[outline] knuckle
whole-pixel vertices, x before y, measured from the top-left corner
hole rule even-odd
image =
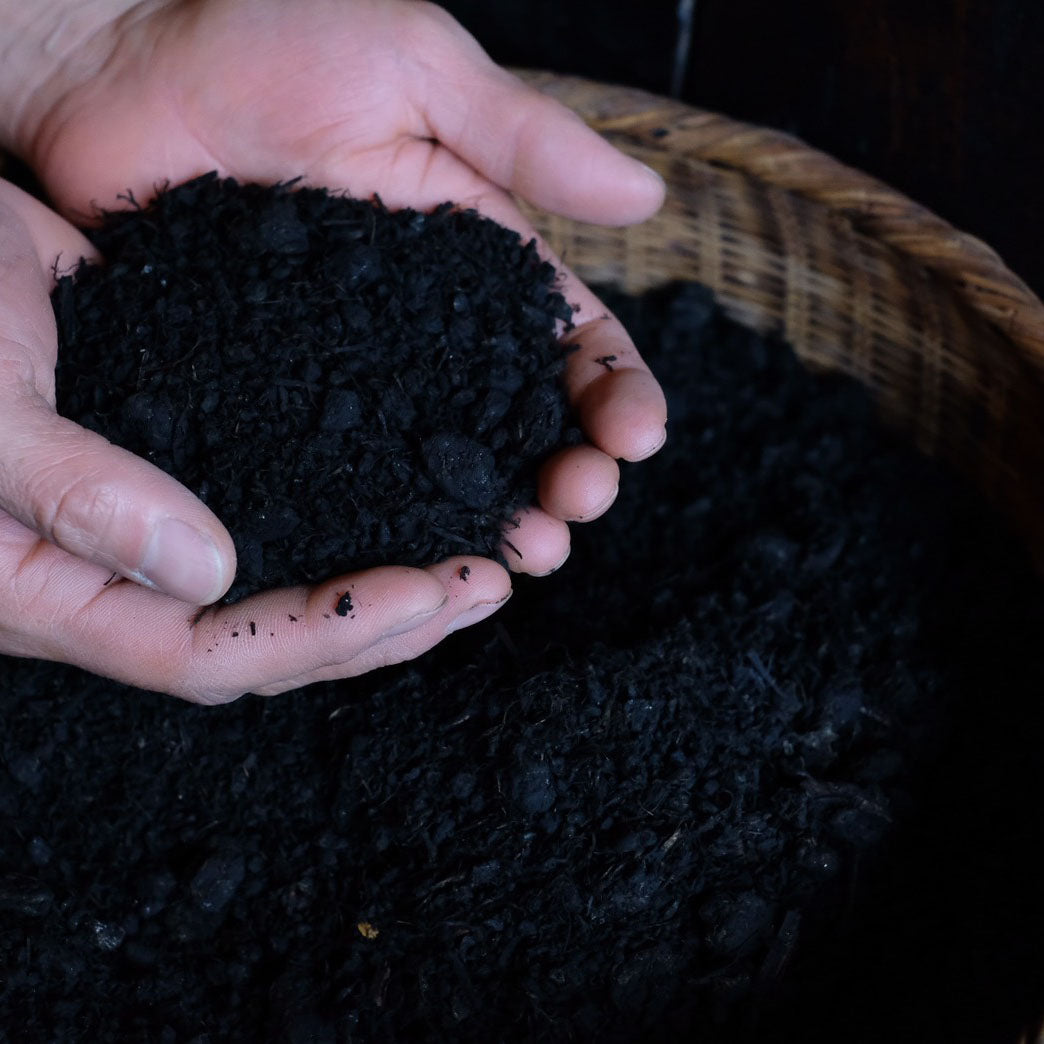
[[[57,622],[53,594],[61,580],[60,572],[52,565],[44,568],[20,568],[16,573],[11,588],[11,595],[17,605],[23,621],[23,625],[32,631],[34,637],[40,638],[51,635]]]
[[[29,500],[36,507],[34,512],[38,530],[60,546],[79,548],[86,541],[91,543],[108,530],[118,510],[119,499],[115,490],[103,480],[88,472],[68,477],[76,468],[75,460],[66,459],[57,464],[36,474],[30,481]]]
[[[13,567],[6,575],[5,607],[20,630],[40,648],[45,646],[49,654],[57,652],[60,644],[58,640],[59,622],[64,615],[61,598],[55,594],[64,590],[62,581],[64,565],[52,544],[39,538],[17,554]]]

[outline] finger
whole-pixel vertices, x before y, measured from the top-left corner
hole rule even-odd
[[[506,604],[511,594],[509,575],[495,563],[482,559],[454,557],[424,570],[443,585],[447,593],[446,601],[440,610],[408,631],[383,638],[348,660],[311,671],[255,691],[260,695],[275,695],[315,682],[358,676],[369,671],[416,658],[432,648],[452,633],[474,625],[486,619]]]
[[[230,606],[214,607],[204,611],[125,581],[113,580],[101,568],[82,561],[43,540],[8,516],[0,515],[0,583],[5,591],[0,622],[6,651],[68,662],[119,681],[203,703],[225,703],[247,691],[353,659],[371,645],[420,623],[443,607],[448,597],[441,579],[424,570],[388,566],[340,577],[319,585],[265,592]],[[478,599],[488,595],[481,579],[468,587]],[[467,559],[479,572],[484,560]],[[507,574],[490,562],[495,574]]]
[[[513,522],[505,526],[503,553],[510,569],[515,572],[536,576],[545,576],[561,567],[568,557],[570,550],[570,536],[568,527],[563,520],[535,507],[531,507],[518,512]]]
[[[230,537],[215,515],[179,483],[146,461],[53,413],[44,400],[10,384],[0,386],[3,409],[0,418],[0,507],[58,547],[130,579],[194,604],[209,604],[225,593],[235,573],[235,551]]]
[[[430,34],[416,92],[427,128],[426,136],[436,138],[487,179],[549,211],[578,220],[621,226],[647,219],[661,207],[665,192],[664,182],[655,172],[611,146],[569,109],[497,66],[455,21],[435,15],[442,23],[440,33]]]
[[[538,500],[545,512],[556,518],[576,522],[587,522],[599,517],[612,505],[618,494],[620,471],[616,460],[592,445],[580,445],[561,451],[543,465],[538,482]]]
[[[591,443],[613,458],[635,461],[646,459],[663,445],[666,435],[666,400],[661,388],[623,326],[592,291],[560,260],[530,225],[512,201],[502,193],[490,192],[475,202],[482,214],[518,231],[524,240],[535,239],[540,254],[558,270],[560,291],[575,310],[573,318],[574,328],[563,336],[562,344],[574,348],[567,357],[564,379],[568,398],[577,412],[582,430]]]
[[[211,609],[194,627],[198,633],[178,694],[200,702],[226,702],[246,692],[276,693],[327,677],[353,677],[371,668],[355,663],[371,647],[407,633],[441,613],[448,600],[444,584],[424,570],[393,566],[376,568],[340,577],[311,588],[303,587],[266,592],[232,606]]]
[[[54,413],[54,371],[57,343],[47,273],[39,258],[54,257],[79,243],[60,219],[48,220],[16,193],[5,189],[0,204],[0,413],[0,508],[50,541],[73,554],[189,602],[207,603],[218,599],[232,581],[235,557],[231,539],[217,518],[184,487],[152,465]]]
[[[658,382],[646,365],[619,320],[603,309],[601,316],[582,321],[563,338],[563,344],[575,347],[567,361],[565,381],[568,396],[576,411],[585,434],[609,456],[634,462],[646,459],[661,448],[666,438],[666,399]],[[590,315],[596,306],[585,300],[579,315]],[[581,291],[575,296],[586,297]]]

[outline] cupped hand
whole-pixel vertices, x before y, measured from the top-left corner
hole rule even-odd
[[[390,566],[339,577],[320,585],[266,592],[231,606],[198,608],[220,597],[231,582],[236,558],[230,537],[217,518],[181,485],[149,463],[55,414],[54,373],[58,345],[49,297],[54,265],[94,256],[87,240],[60,217],[6,182],[0,181],[0,652],[65,661],[143,688],[167,692],[199,702],[225,702],[249,691],[271,694],[321,679],[350,676],[419,655],[451,631],[489,615],[511,594],[508,576],[500,566],[479,558],[452,559],[424,570]],[[336,612],[346,592],[352,607],[344,616]]]
[[[364,198],[377,192],[387,205],[428,209],[446,200],[474,208],[529,237],[535,234],[513,202],[512,193],[559,214],[590,222],[625,224],[646,219],[663,203],[663,183],[655,174],[607,144],[575,115],[495,65],[454,19],[435,6],[411,0],[204,0],[200,2],[138,3],[81,46],[38,89],[20,121],[20,146],[64,212],[89,220],[93,201],[109,207],[130,188],[142,202],[162,183],[177,184],[212,169],[241,180],[269,182],[298,177]],[[523,512],[505,547],[511,568],[540,575],[561,565],[569,551],[568,522],[598,517],[614,500],[619,478],[617,459],[640,460],[656,451],[664,440],[666,412],[663,394],[621,325],[585,286],[542,246],[562,273],[565,298],[577,306],[566,382],[588,443],[555,455],[541,471],[538,506]],[[614,356],[611,370],[596,360]]]
[[[446,13],[425,3],[396,0],[144,0],[108,0],[83,10],[55,34],[39,63],[53,62],[11,110],[18,116],[9,136],[68,218],[88,222],[130,190],[143,203],[164,183],[177,184],[213,169],[245,182],[294,179],[424,210],[450,199],[532,236],[512,193],[551,211],[585,221],[624,225],[650,216],[662,203],[663,183],[646,168],[615,151],[570,112],[497,67]],[[274,693],[323,678],[343,677],[418,655],[452,630],[490,615],[511,593],[507,576],[494,562],[460,558],[423,570],[388,567],[306,588],[264,593],[234,606],[197,611],[228,588],[235,562],[228,535],[208,510],[168,476],[53,415],[54,330],[47,301],[49,266],[60,251],[71,261],[90,249],[71,226],[6,188],[0,237],[5,267],[0,321],[0,634],[1,650],[65,660],[131,683],[207,702],[221,702],[247,691]],[[619,480],[617,459],[639,460],[658,450],[666,432],[664,396],[620,324],[581,282],[540,245],[563,274],[563,292],[577,310],[565,383],[589,442],[552,457],[540,473],[539,504],[522,512],[505,545],[513,568],[538,575],[552,571],[569,555],[568,521],[591,520],[612,504]],[[77,38],[75,27],[99,9],[113,16]],[[332,610],[347,589],[357,612],[341,618]],[[612,371],[596,360],[614,355]]]

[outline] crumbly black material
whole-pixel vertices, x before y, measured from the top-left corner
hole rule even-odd
[[[0,690],[0,1026],[17,1027],[17,1040],[366,1042],[433,1041],[1012,1040],[1040,1002],[1044,897],[1034,852],[1044,847],[1039,763],[1044,619],[1040,589],[1010,535],[966,492],[876,428],[865,395],[849,382],[807,375],[785,349],[724,322],[697,288],[637,302],[613,301],[667,388],[671,438],[658,456],[624,471],[620,497],[604,519],[575,529],[573,555],[559,575],[524,584],[502,613],[412,663],[347,682],[209,710],[126,689],[56,666],[7,660]]]
[[[163,193],[148,208],[112,213],[91,236],[107,260],[104,266],[86,265],[60,280],[53,296],[59,331],[58,406],[62,413],[155,463],[197,493],[230,529],[240,563],[229,601],[261,589],[320,580],[340,572],[384,564],[427,565],[456,553],[498,557],[503,528],[520,508],[534,502],[536,468],[555,447],[577,436],[566,424],[567,406],[560,376],[566,354],[556,338],[556,323],[568,323],[573,312],[556,287],[556,271],[514,232],[476,214],[444,205],[429,215],[294,186],[241,185],[209,175]]]

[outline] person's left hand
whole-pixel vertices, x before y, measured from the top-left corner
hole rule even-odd
[[[65,215],[82,220],[95,219],[94,204],[111,209],[128,189],[143,203],[164,183],[177,184],[213,169],[242,181],[276,182],[303,175],[308,183],[346,190],[359,198],[378,193],[388,206],[426,210],[447,200],[476,209],[529,237],[535,234],[512,201],[511,192],[555,213],[590,222],[621,225],[646,219],[663,203],[663,184],[651,171],[609,146],[572,113],[494,65],[469,35],[443,10],[414,0],[216,0],[193,2],[139,2],[70,52],[21,109],[16,143]],[[636,461],[653,454],[664,441],[666,413],[663,394],[622,327],[582,283],[552,258],[564,275],[564,294],[579,309],[568,341],[581,346],[570,355],[565,381],[588,442],[553,456],[540,473],[539,507],[524,511],[505,554],[514,569],[539,575],[557,568],[569,553],[568,521],[587,521],[606,511],[617,493],[619,458]],[[615,356],[611,373],[594,360]]]
[[[50,297],[56,257],[61,266],[81,256],[99,261],[82,234],[37,200],[0,178],[0,653],[65,661],[127,683],[203,703],[225,703],[248,691],[271,695],[318,680],[347,678],[421,655],[453,630],[468,626],[498,610],[510,594],[509,576],[497,563],[481,557],[451,558],[420,569],[391,565],[332,577],[323,583],[261,592],[234,604],[199,609],[198,602],[211,603],[228,588],[235,556],[231,538],[219,521],[189,490],[146,460],[55,414],[56,328]],[[346,592],[354,605],[344,617],[335,610]]]

